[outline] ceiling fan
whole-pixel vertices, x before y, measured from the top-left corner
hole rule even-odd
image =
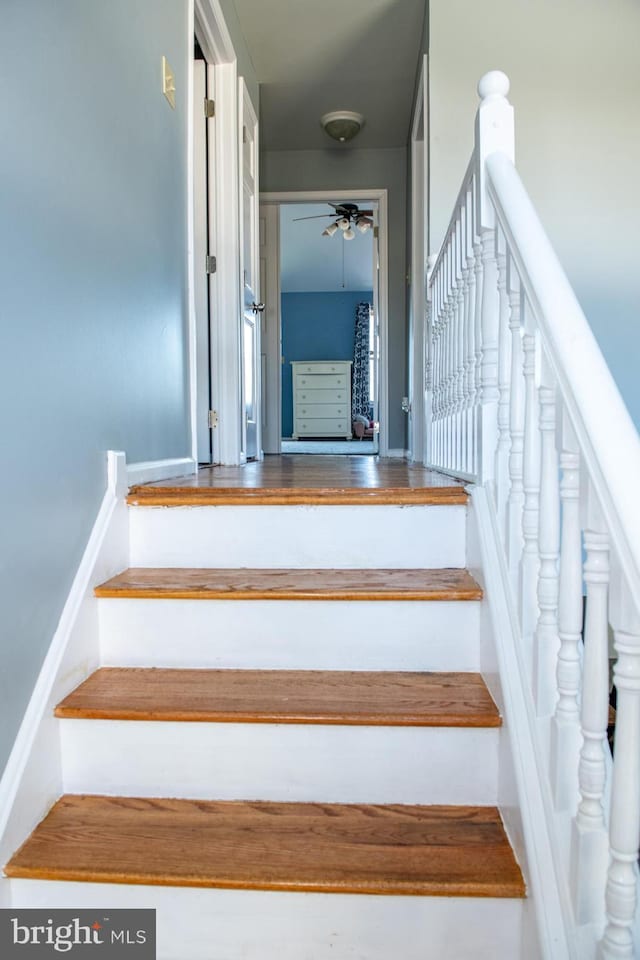
[[[342,230],[344,240],[349,240],[355,237],[354,227],[363,233],[373,227],[373,210],[360,210],[357,204],[347,202],[339,204],[329,203],[334,209],[334,213],[330,213],[299,218],[294,218],[295,221],[328,217],[335,218],[333,222],[324,229],[321,235],[331,237],[339,230]]]

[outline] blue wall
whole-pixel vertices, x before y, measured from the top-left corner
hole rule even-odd
[[[291,360],[353,360],[356,305],[362,301],[371,302],[374,294],[370,291],[296,293],[283,293],[281,301],[282,321],[282,350],[284,361],[282,372],[282,437],[291,437],[293,426]]]
[[[2,146],[0,260],[1,320],[0,381],[3,397],[0,560],[0,771],[12,745],[104,495],[107,449],[124,450],[130,462],[188,455],[190,447],[186,336],[186,230],[187,34],[187,0],[3,0],[0,36],[0,59],[6,80],[2,103]],[[172,111],[161,92],[161,56],[167,56],[176,76],[177,106]]]

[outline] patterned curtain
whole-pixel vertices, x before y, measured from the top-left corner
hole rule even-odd
[[[356,308],[354,357],[352,376],[352,416],[361,415],[368,419],[370,415],[369,384],[369,353],[370,349],[369,336],[370,304],[366,302],[359,302]]]

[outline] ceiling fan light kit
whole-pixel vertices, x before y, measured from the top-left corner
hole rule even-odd
[[[329,216],[337,218],[330,224],[322,231],[322,236],[331,237],[340,229],[345,240],[352,240],[356,237],[354,226],[363,234],[374,226],[373,215],[373,210],[360,210],[357,204],[344,202],[339,204],[329,203],[334,209],[334,213],[308,217],[294,218],[294,221],[313,219],[321,219]]]
[[[364,123],[364,119],[363,115],[352,111],[341,110],[327,113],[321,117],[321,124],[328,135],[333,139],[342,143],[352,140],[360,131]]]

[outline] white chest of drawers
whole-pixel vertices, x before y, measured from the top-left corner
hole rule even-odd
[[[344,437],[349,440],[352,436],[351,413],[351,361],[292,361],[293,421],[293,439],[304,437]]]

